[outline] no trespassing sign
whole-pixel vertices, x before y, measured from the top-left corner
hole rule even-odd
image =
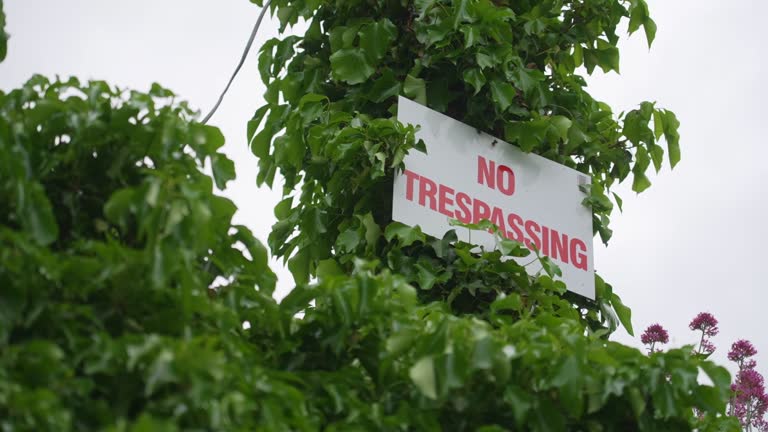
[[[449,223],[454,219],[466,223],[476,223],[486,218],[499,227],[499,233],[507,238],[518,241],[552,259],[562,269],[562,280],[569,290],[591,299],[595,298],[591,211],[581,203],[585,197],[579,186],[590,183],[589,176],[535,154],[525,154],[518,148],[400,96],[398,107],[398,121],[420,126],[415,138],[425,141],[427,153],[412,151],[404,160],[406,169],[395,177],[393,192],[393,219],[412,226],[419,225],[425,233],[441,238],[448,230],[456,228]],[[460,240],[483,246],[487,251],[496,248],[496,239],[492,233],[458,228],[456,232]],[[537,274],[542,268],[538,262],[525,267],[530,274]],[[514,258],[523,264],[530,262],[529,258]]]

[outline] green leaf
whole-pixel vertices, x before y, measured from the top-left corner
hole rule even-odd
[[[505,137],[507,141],[517,144],[523,151],[527,153],[538,147],[544,140],[547,129],[551,123],[545,119],[538,119],[525,122],[510,122],[505,128]]]
[[[635,172],[633,175],[633,179],[632,190],[636,192],[636,193],[640,193],[644,191],[651,186],[651,182],[645,174],[641,172]]]
[[[633,33],[641,27],[648,15],[648,8],[645,0],[635,0],[631,2],[630,13],[630,18],[628,26],[628,30],[629,34]]]
[[[409,376],[413,382],[423,395],[432,399],[437,399],[437,388],[436,384],[434,363],[432,357],[423,357],[412,366],[409,371]]]
[[[458,29],[460,23],[468,19],[469,17],[467,11],[467,7],[470,0],[457,0],[454,4],[453,28]]]
[[[234,180],[236,177],[235,166],[234,162],[222,154],[214,154],[211,158],[212,166],[212,170],[216,185],[219,190],[224,190],[228,181]]]
[[[574,46],[573,59],[576,67],[580,66],[583,62],[583,49],[581,45],[582,44],[575,44]]]
[[[512,413],[515,419],[515,421],[518,425],[522,425],[526,418],[529,412],[533,406],[533,402],[530,393],[516,385],[512,384],[507,386],[504,390],[504,400],[512,409]]]
[[[656,35],[657,29],[656,23],[650,17],[646,17],[645,22],[644,20],[643,26],[647,41],[648,47],[650,48],[654,40]]]
[[[496,299],[491,305],[492,311],[496,312],[506,310],[520,311],[522,307],[522,303],[521,296],[516,293],[511,293],[503,297]]]
[[[375,67],[384,56],[397,34],[397,29],[390,19],[385,19],[368,24],[362,27],[360,31],[360,46],[363,50],[370,64]]]
[[[657,141],[663,136],[664,131],[663,112],[660,110],[653,110],[654,136]]]
[[[703,361],[699,364],[702,369],[709,377],[712,381],[715,387],[722,389],[726,389],[730,386],[731,380],[730,374],[726,368],[719,366],[714,363],[710,361]]]
[[[296,284],[304,284],[308,283],[310,273],[309,269],[310,261],[308,250],[303,249],[298,252],[288,262],[288,266],[289,270],[293,276]]]
[[[476,61],[478,65],[482,69],[488,68],[492,68],[496,63],[490,55],[480,52],[476,53]]]
[[[673,112],[669,111],[664,111],[663,116],[663,124],[664,134],[668,147],[668,156],[671,168],[674,168],[680,160],[680,151],[679,140],[680,138],[678,130],[680,124]]]
[[[511,84],[493,79],[490,83],[491,92],[493,100],[500,109],[500,112],[506,111],[507,108],[513,103],[516,96],[516,89]]]
[[[39,245],[46,246],[54,242],[58,238],[59,230],[50,201],[48,199],[42,186],[36,182],[20,182],[17,183],[17,205],[21,218],[21,223],[24,228]]]
[[[543,72],[535,69],[531,69],[520,67],[516,67],[509,75],[514,84],[523,91],[524,94],[529,95],[534,90],[538,88],[541,82],[543,82],[546,78]]]
[[[411,99],[423,105],[427,104],[426,92],[426,88],[425,81],[422,79],[413,77],[410,74],[406,76],[403,89],[404,94]]]
[[[332,72],[334,78],[352,85],[361,83],[368,79],[375,71],[374,67],[370,63],[364,54],[360,49],[352,48],[347,48],[334,52],[330,57]]]
[[[498,244],[500,250],[504,255],[516,257],[524,257],[530,255],[531,251],[522,243],[514,240],[506,239],[501,239]]]
[[[477,68],[473,68],[465,71],[463,75],[464,81],[469,84],[475,89],[474,94],[477,95],[485,84],[486,80],[481,70]]]
[[[417,241],[424,242],[426,238],[419,226],[411,227],[399,222],[391,222],[385,230],[385,236],[386,240],[391,242],[393,239],[397,238],[402,246],[409,246]]]
[[[4,12],[3,7],[2,1],[0,1],[0,62],[4,61],[7,54],[7,45],[8,35],[5,31],[6,17]]]
[[[286,219],[290,215],[292,208],[293,197],[287,197],[279,202],[274,209],[274,214],[277,219],[280,220]]]
[[[662,147],[654,144],[648,144],[648,150],[655,169],[657,174],[661,168],[663,161],[664,151]]]
[[[568,132],[572,124],[571,120],[564,116],[557,115],[551,117],[550,121],[557,131],[558,137],[564,141],[567,141],[568,136]]]
[[[673,387],[669,385],[659,385],[652,393],[653,404],[658,417],[665,419],[672,417],[675,413],[676,409],[676,400]]]
[[[414,0],[414,7],[420,18],[424,17],[424,16],[437,2],[437,0]]]
[[[629,335],[634,336],[634,334],[631,319],[631,309],[623,304],[619,296],[612,292],[611,300],[611,304],[617,315],[622,325],[626,330]]]
[[[370,90],[367,92],[366,97],[370,100],[377,103],[398,95],[401,89],[401,83],[397,79],[391,69],[385,69],[379,78],[375,80]]]
[[[464,35],[464,48],[466,49],[470,48],[475,45],[482,42],[482,37],[477,27],[473,25],[466,25],[461,27],[461,31]]]

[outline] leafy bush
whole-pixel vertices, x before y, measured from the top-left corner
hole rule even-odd
[[[154,85],[148,94],[121,91],[101,82],[53,81],[36,76],[22,88],[0,96],[0,430],[74,430],[146,431],[151,430],[535,430],[726,430],[735,423],[724,415],[730,377],[726,371],[684,349],[649,355],[606,339],[621,320],[631,330],[629,310],[599,277],[597,303],[569,296],[549,275],[528,276],[519,265],[502,259],[502,251],[480,252],[450,236],[438,240],[388,220],[388,186],[406,151],[419,148],[411,128],[391,119],[391,98],[402,91],[441,109],[436,70],[447,70],[445,88],[464,86],[465,62],[482,60],[479,97],[444,101],[443,110],[487,130],[508,129],[521,146],[535,141],[533,150],[592,174],[597,182],[588,201],[595,211],[597,231],[606,235],[609,185],[626,177],[633,156],[636,184],[644,186],[643,152],[659,155],[645,115],[667,117],[667,112],[642,107],[620,128],[607,107],[587,97],[578,78],[563,73],[563,83],[544,73],[549,56],[559,58],[565,50],[534,54],[551,45],[554,3],[460,2],[369,2],[277,2],[277,14],[286,24],[300,15],[315,16],[307,37],[270,42],[262,53],[261,69],[269,83],[268,104],[249,125],[252,147],[261,159],[260,181],[271,183],[278,169],[286,179],[286,198],[275,208],[279,220],[269,240],[274,252],[287,258],[299,285],[278,304],[271,296],[276,279],[267,266],[267,252],[245,227],[232,225],[233,202],[213,194],[235,176],[233,164],[219,150],[224,141],[218,129],[196,123],[192,112],[169,91]],[[572,36],[614,28],[621,12],[611,0],[584,3],[588,20],[574,23]],[[494,37],[507,38],[507,25],[535,67],[513,68],[525,85],[512,99],[506,79],[507,56],[523,51],[489,48]],[[583,47],[584,61],[613,65],[613,48]],[[662,121],[674,151],[674,122]],[[697,382],[702,370],[715,385]]]

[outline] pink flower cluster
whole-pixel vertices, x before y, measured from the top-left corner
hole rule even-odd
[[[744,364],[750,362],[751,366],[745,367],[750,369],[755,366],[754,360],[747,360],[751,357],[757,354],[757,351],[749,341],[741,339],[732,344],[731,349],[728,354],[728,359],[737,363],[740,369],[744,369]]]
[[[649,352],[655,352],[655,346],[657,343],[664,344],[668,343],[669,339],[668,332],[659,324],[654,324],[649,326],[641,336],[642,343],[646,345],[650,345]]]
[[[689,327],[692,331],[701,331],[701,336],[698,348],[695,352],[698,354],[704,354],[708,355],[714,352],[716,348],[709,338],[715,336],[719,333],[718,322],[716,318],[711,313],[705,312],[701,312],[690,322]]]
[[[738,340],[732,344],[731,349],[728,354],[729,360],[736,362],[739,368],[735,382],[730,386],[733,393],[731,401],[731,414],[738,418],[742,426],[748,430],[768,430],[768,423],[764,418],[768,408],[768,395],[765,388],[763,376],[755,369],[756,361],[750,358],[758,353],[754,346],[748,340]]]
[[[693,319],[689,325],[689,328],[694,331],[702,331],[707,337],[716,336],[719,332],[717,319],[711,314],[707,312],[701,312]]]
[[[730,402],[729,414],[737,417],[745,430],[768,431],[768,422],[764,419],[768,411],[768,394],[765,387],[764,377],[756,370],[756,362],[753,358],[758,352],[748,340],[739,340],[733,343],[727,357],[738,365],[739,369],[735,380],[731,386],[732,394]],[[710,339],[719,333],[718,321],[711,313],[701,312],[688,324],[691,330],[701,332],[698,348],[694,349],[694,354],[708,355],[714,352],[716,348]],[[669,339],[668,332],[659,324],[653,324],[647,328],[641,337],[642,344],[648,345],[649,354],[658,351],[655,345],[668,343]]]
[[[763,430],[768,424],[764,421],[764,416],[768,408],[768,394],[766,394],[763,377],[760,373],[753,369],[742,369],[738,372],[735,383],[731,387],[733,394],[732,404],[733,414],[738,417],[743,427],[748,428],[753,427],[759,430]]]

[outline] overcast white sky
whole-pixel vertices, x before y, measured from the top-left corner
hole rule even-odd
[[[696,336],[686,326],[698,311],[711,311],[720,321],[721,334],[713,339],[718,349],[713,359],[725,365],[727,349],[736,338],[748,338],[757,346],[759,370],[768,374],[768,318],[765,276],[768,236],[768,148],[764,141],[767,86],[758,80],[765,75],[768,3],[757,0],[648,0],[659,30],[650,53],[640,33],[622,43],[621,74],[597,74],[589,79],[591,94],[609,103],[618,114],[647,99],[675,111],[681,122],[682,161],[672,173],[666,168],[652,180],[655,185],[640,196],[623,187],[624,213],[613,216],[614,237],[607,249],[596,244],[596,268],[633,310],[636,339],[620,333],[617,339],[640,347],[639,335],[646,326],[658,321],[670,331],[672,346],[696,342]],[[123,87],[147,91],[152,81],[161,83],[204,112],[214,103],[238,59],[260,9],[245,0],[135,0],[130,2],[109,0],[6,0],[7,30],[11,35],[8,58],[0,66],[0,88],[7,90],[19,86],[34,73],[105,80]],[[226,152],[236,162],[238,178],[225,193],[239,205],[236,221],[249,226],[264,243],[274,220],[272,210],[279,193],[255,187],[256,161],[246,146],[245,124],[262,101],[263,88],[258,77],[256,51],[263,41],[277,34],[274,21],[264,21],[251,56],[211,123],[221,127],[227,139]],[[279,296],[292,286],[290,273],[274,265],[279,277]]]

